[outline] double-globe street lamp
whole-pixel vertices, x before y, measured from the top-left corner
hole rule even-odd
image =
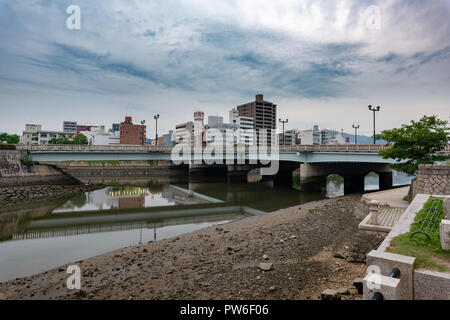
[[[377,143],[376,142],[376,139],[375,134],[376,134],[375,123],[375,113],[380,110],[381,107],[380,106],[374,107],[373,108],[371,104],[370,106],[369,104],[368,109],[373,112],[373,144]]]
[[[159,114],[158,114],[154,116],[154,118],[156,122],[156,127],[155,125],[156,133],[155,146],[159,145],[158,144],[158,131],[157,126],[158,120],[160,116]]]
[[[285,123],[288,123],[288,119],[282,120],[280,117],[279,122],[281,122],[283,125],[283,146],[285,146],[285,132],[284,127]]]
[[[358,125],[352,125],[352,126],[355,130],[355,134],[354,136],[355,140],[355,144],[357,144],[357,130],[361,127]]]

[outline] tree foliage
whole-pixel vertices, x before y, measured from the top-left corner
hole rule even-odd
[[[79,145],[88,144],[88,140],[86,136],[85,135],[80,133],[73,138],[73,140],[69,140],[68,138],[54,138],[50,139],[48,143],[51,144],[75,144]]]
[[[0,142],[4,142],[5,141],[9,144],[18,144],[20,140],[20,138],[18,135],[14,134],[10,135],[6,133],[0,133]]]
[[[380,151],[379,154],[386,159],[388,158],[395,159],[398,163],[391,165],[393,169],[404,172],[410,175],[416,174],[420,164],[431,164],[449,159],[449,156],[436,153],[442,150],[448,145],[450,138],[450,131],[447,121],[440,120],[434,115],[432,116],[424,116],[418,121],[413,121],[409,124],[405,124],[398,128],[387,130],[383,130],[380,134],[376,135],[376,139],[383,139],[392,147],[388,149]]]
[[[76,135],[73,139],[73,144],[84,145],[88,144],[88,140],[86,136],[85,135],[80,133],[81,134]]]

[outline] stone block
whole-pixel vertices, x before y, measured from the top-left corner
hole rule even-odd
[[[450,274],[426,270],[419,269],[414,271],[414,300],[450,300]]]
[[[341,300],[341,296],[339,292],[337,290],[327,289],[321,293],[321,296],[322,300]]]
[[[373,250],[367,254],[367,265],[369,270],[377,270],[381,275],[388,276],[394,268],[398,268],[400,271],[400,281],[398,289],[398,299],[405,300],[413,300],[413,271],[415,258],[407,256],[384,252],[384,251]]]
[[[402,296],[400,290],[400,279],[390,277],[373,273],[369,273],[364,279],[363,284],[363,300],[371,300],[374,294],[377,292],[381,293],[383,296],[383,300],[401,300]]]
[[[445,219],[450,220],[450,197],[448,197],[444,199],[443,203],[444,213]]]
[[[442,220],[440,226],[440,235],[441,245],[444,250],[449,250],[450,252],[450,220]]]

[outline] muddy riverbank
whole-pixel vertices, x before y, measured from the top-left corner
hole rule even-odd
[[[66,285],[67,274],[65,266],[37,275],[0,284],[0,299],[318,299],[321,291],[327,288],[337,289],[343,287],[350,288],[350,294],[343,299],[360,299],[352,285],[352,280],[363,275],[365,271],[364,259],[366,253],[377,246],[382,239],[380,235],[357,230],[357,225],[365,213],[358,194],[340,198],[317,201],[259,216],[247,218],[216,227],[212,227],[174,238],[126,248],[79,262],[82,274],[82,290],[67,290]],[[272,263],[270,271],[262,271],[259,263]]]

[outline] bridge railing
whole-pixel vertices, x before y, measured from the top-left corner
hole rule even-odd
[[[21,150],[36,151],[58,151],[65,152],[69,151],[92,152],[170,152],[172,149],[172,147],[162,146],[152,146],[130,145],[16,145],[16,148]]]
[[[100,146],[94,145],[19,145],[15,148],[22,150],[48,152],[114,152],[164,152],[166,153],[171,152],[173,147],[164,146],[136,145],[104,145]],[[279,151],[282,152],[356,152],[375,153],[391,147],[388,145],[374,144],[346,144],[342,145],[299,145],[279,146]],[[256,147],[246,147],[244,152],[248,153],[249,151],[253,152],[257,151]],[[441,153],[450,154],[450,145],[440,152]],[[269,146],[268,151],[272,150]],[[236,151],[241,149],[234,148]]]
[[[314,152],[377,152],[389,148],[389,146],[385,145],[380,145],[347,144],[343,145],[297,145],[281,146],[279,147],[280,151],[293,151]]]

